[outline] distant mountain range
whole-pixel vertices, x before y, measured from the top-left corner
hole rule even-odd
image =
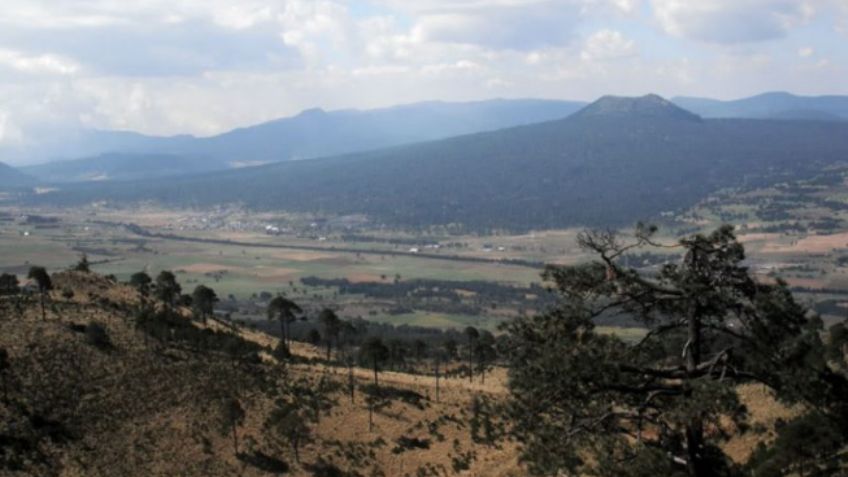
[[[13,188],[33,185],[36,182],[34,178],[23,173],[17,169],[10,166],[4,163],[0,162],[0,188]]]
[[[346,110],[326,112],[320,109],[307,110],[293,117],[280,119],[206,138],[189,136],[155,137],[129,132],[105,131],[82,131],[69,135],[48,136],[44,143],[28,151],[28,159],[65,158],[62,162],[57,161],[22,168],[23,172],[47,183],[141,179],[193,174],[289,160],[324,157],[378,149],[566,118],[583,107],[587,103],[549,100],[491,100],[465,103],[428,102],[371,110]],[[759,96],[733,101],[680,97],[672,101],[685,110],[678,113],[684,116],[695,114],[708,118],[798,119],[835,121],[848,119],[848,96],[801,97],[785,93],[768,93]],[[619,107],[625,107],[620,98],[608,97]],[[596,104],[594,109],[603,110],[605,104]],[[0,152],[0,160],[7,156],[21,158]]]
[[[30,198],[36,203],[81,204],[96,200],[128,201],[153,200],[172,205],[207,205],[239,202],[255,209],[305,211],[330,215],[365,213],[378,223],[421,227],[456,224],[476,230],[554,228],[578,225],[620,225],[654,217],[664,211],[686,209],[718,188],[764,184],[821,173],[822,167],[848,158],[848,121],[825,121],[730,119],[704,119],[656,95],[639,98],[605,97],[565,119],[349,155],[306,161],[293,161],[190,176],[145,181],[69,185],[59,191]]]
[[[528,99],[524,100],[495,100],[461,103],[429,102],[372,110],[344,110],[328,112],[317,108],[292,116],[206,138],[188,136],[154,137],[127,132],[85,131],[54,145],[49,143],[40,150],[32,151],[33,158],[63,157],[67,159],[74,158],[73,162],[65,162],[59,169],[43,164],[22,169],[42,180],[60,182],[130,178],[149,170],[149,177],[163,176],[162,157],[173,156],[173,163],[163,169],[170,174],[186,174],[296,159],[304,159],[369,150],[563,118],[586,105],[579,102]]]
[[[690,97],[679,97],[671,99],[674,103],[705,118],[736,118],[769,119],[837,120],[848,120],[848,96],[822,96],[812,97],[798,96],[783,92],[773,92],[742,99],[730,101],[723,101],[711,99]]]

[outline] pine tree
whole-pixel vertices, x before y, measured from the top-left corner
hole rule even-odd
[[[171,271],[164,270],[160,272],[155,281],[155,289],[156,297],[168,308],[172,308],[176,303],[181,293],[182,289],[175,276]]]
[[[134,273],[130,278],[129,284],[138,291],[142,299],[146,299],[149,295],[152,282],[151,278],[146,272],[143,271]]]
[[[473,371],[475,351],[475,343],[478,337],[479,337],[479,333],[477,329],[469,325],[464,331],[465,334],[468,339],[468,350],[467,348],[468,356],[468,374],[469,382],[473,381]]]
[[[653,241],[654,228],[638,227],[633,240],[626,243],[612,232],[588,232],[580,235],[580,244],[599,258],[584,265],[548,267],[544,277],[555,284],[562,298],[559,306],[539,316],[519,319],[507,325],[506,354],[510,360],[509,383],[514,432],[523,445],[523,455],[534,472],[550,474],[565,472],[604,475],[686,475],[692,477],[727,475],[733,466],[719,448],[722,433],[705,431],[728,417],[743,425],[746,417],[735,388],[745,383],[763,384],[785,403],[802,401],[815,405],[816,396],[830,396],[828,403],[836,402],[846,386],[823,365],[820,320],[808,317],[807,310],[796,302],[784,282],[769,284],[758,282],[744,265],[745,253],[729,226],[708,235],[696,235],[682,240],[675,246],[684,253],[681,260],[648,274],[620,265],[625,253],[640,247],[663,246]],[[617,317],[633,319],[646,328],[646,337],[635,343],[597,332],[593,319]]]
[[[281,343],[285,349],[286,354],[290,354],[289,344],[290,340],[289,331],[289,325],[297,319],[297,315],[304,311],[293,301],[280,294],[273,298],[269,303],[267,307],[267,315],[269,320],[276,318],[280,322],[281,332]]]
[[[235,398],[224,401],[221,413],[222,432],[228,432],[232,435],[234,450],[234,454],[238,455],[239,451],[238,434],[238,427],[243,424],[246,414],[239,400]]]
[[[192,306],[196,315],[200,317],[203,322],[206,323],[207,317],[214,313],[214,306],[219,300],[214,290],[202,284],[196,287],[192,294]]]
[[[338,337],[341,329],[341,321],[333,310],[326,308],[319,313],[319,320],[324,330],[324,338],[326,346],[326,358],[328,362],[330,360],[333,343],[338,341]]]
[[[40,295],[40,306],[43,320],[46,320],[45,300],[49,291],[53,289],[53,286],[51,278],[44,267],[34,266],[29,269],[28,278],[35,281]]]

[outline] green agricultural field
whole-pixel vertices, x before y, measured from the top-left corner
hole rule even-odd
[[[577,245],[577,230],[546,231],[515,235],[428,237],[403,232],[365,231],[360,235],[385,239],[397,237],[407,240],[438,240],[449,247],[421,251],[447,257],[440,259],[410,254],[411,246],[377,241],[342,241],[343,232],[311,232],[308,227],[301,233],[273,236],[258,228],[237,231],[205,226],[206,212],[147,209],[123,211],[86,209],[78,211],[36,211],[37,215],[62,217],[60,223],[46,227],[26,223],[20,220],[0,222],[0,270],[24,274],[33,263],[55,270],[70,267],[85,251],[95,271],[125,279],[141,269],[153,275],[162,270],[173,270],[187,292],[200,283],[214,288],[220,297],[246,301],[263,292],[283,292],[321,306],[339,306],[356,312],[352,315],[395,324],[447,327],[478,326],[493,329],[504,317],[513,316],[519,309],[500,310],[495,316],[480,317],[420,311],[403,315],[390,315],[385,312],[392,304],[353,296],[339,296],[334,289],[303,288],[299,279],[312,276],[326,279],[345,278],[353,282],[392,282],[396,280],[492,281],[523,286],[541,281],[539,267],[497,263],[501,258],[538,263],[577,263],[589,258]],[[674,243],[676,234],[710,230],[721,222],[737,223],[740,239],[746,244],[750,264],[767,280],[780,275],[793,286],[809,289],[848,289],[848,273],[843,265],[848,255],[848,235],[838,230],[771,231],[800,221],[803,228],[820,221],[834,201],[848,195],[848,185],[835,186],[826,191],[814,185],[802,183],[781,187],[735,193],[723,192],[662,226],[657,242]],[[664,255],[673,260],[678,249],[633,250],[637,254],[651,252],[634,262],[635,267],[661,263]],[[758,216],[775,211],[756,206],[765,198],[792,212],[791,220],[765,220]],[[117,223],[136,223],[155,234],[174,235],[195,241],[137,235]],[[819,300],[840,300],[842,295],[804,294],[812,306]],[[240,212],[231,217],[219,220],[221,224],[251,221],[250,213]],[[832,209],[831,218],[848,220],[848,212]],[[448,260],[453,255],[488,260],[484,262]],[[202,240],[230,240],[238,243],[211,243]],[[258,217],[257,224],[274,217]],[[12,211],[17,218],[25,211]]]
[[[18,224],[0,224],[0,270],[24,274],[31,264],[40,264],[54,271],[70,267],[86,252],[94,271],[126,280],[134,273],[143,270],[154,276],[161,270],[172,270],[187,293],[200,283],[212,287],[223,300],[231,296],[240,301],[249,300],[262,292],[283,292],[316,306],[339,306],[357,315],[395,324],[446,327],[474,326],[492,329],[504,318],[481,317],[430,313],[420,311],[407,315],[389,315],[383,312],[391,303],[369,301],[357,296],[340,296],[335,289],[305,287],[300,284],[300,278],[312,276],[328,279],[343,278],[356,282],[367,281],[390,283],[397,279],[404,280],[426,279],[456,281],[494,281],[524,286],[541,280],[539,268],[480,262],[464,262],[390,253],[396,248],[386,244],[370,244],[362,253],[336,251],[331,248],[350,245],[329,240],[320,244],[325,250],[301,250],[243,245],[180,241],[166,238],[136,236],[124,228],[96,223],[83,216],[63,215],[60,226],[37,230]],[[235,237],[241,242],[303,245],[316,243],[303,238],[270,237],[259,234]],[[231,234],[217,234],[207,231],[183,234],[206,238],[234,240]],[[387,253],[374,253],[374,247],[383,247]]]

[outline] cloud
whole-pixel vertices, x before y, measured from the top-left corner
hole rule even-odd
[[[626,38],[620,32],[607,29],[603,29],[592,34],[586,41],[583,49],[581,53],[581,58],[588,61],[597,60],[610,60],[624,58],[633,56],[636,52],[636,46],[634,41]]]
[[[69,30],[63,29],[0,28],[0,43],[25,55],[33,56],[42,51],[61,52],[59,56],[71,57],[81,66],[100,74],[138,76],[174,76],[195,74],[211,70],[243,68],[274,68],[296,66],[299,60],[298,52],[285,45],[279,37],[277,30],[269,26],[242,31],[226,28],[209,21],[183,19],[180,23],[159,22],[146,25],[106,25]]]
[[[354,23],[347,8],[337,2],[322,0],[310,1],[288,1],[281,13],[277,16],[277,20],[282,30],[280,36],[285,44],[297,49],[308,64],[314,65],[328,58],[332,58],[335,52],[344,52],[349,54],[358,43]]]
[[[723,44],[754,42],[780,38],[786,36],[790,30],[808,22],[816,11],[811,1],[799,0],[718,0],[702,1],[680,0],[652,0],[654,13],[661,27],[671,35],[698,41]]]
[[[307,108],[368,108],[424,100],[472,100],[490,97],[544,97],[589,100],[605,93],[640,94],[646,93],[739,96],[772,88],[811,93],[848,93],[844,86],[846,43],[837,29],[848,27],[848,1],[834,0],[239,0],[3,0],[0,18],[0,144],[28,145],[78,128],[125,129],[154,134],[211,134],[292,114]],[[670,36],[657,36],[658,27]],[[714,48],[741,43],[736,48]]]
[[[416,26],[416,31],[424,41],[430,41],[471,44],[500,49],[531,49],[540,47],[568,43],[572,38],[574,29],[578,22],[580,12],[576,5],[562,2],[540,2],[528,5],[502,5],[469,7],[447,12],[427,14],[420,19]]]
[[[430,65],[426,65],[420,69],[422,74],[433,75],[442,75],[446,73],[451,74],[457,73],[462,74],[474,73],[481,70],[482,66],[479,64],[469,60],[460,60],[453,63],[447,63]]]
[[[844,35],[848,36],[848,2],[843,1],[837,5],[837,17],[836,30]]]
[[[0,48],[0,66],[5,66],[17,72],[33,74],[66,75],[71,75],[79,71],[80,67],[75,61],[58,55],[48,54],[43,54],[32,56],[18,51]]]
[[[414,36],[422,41],[468,44],[493,49],[531,50],[546,47],[554,47],[570,43],[576,38],[575,31],[582,21],[594,15],[611,14],[632,14],[638,7],[642,0],[423,0],[414,2],[395,0],[384,0],[382,3],[404,12],[415,20]]]
[[[0,109],[0,145],[4,144],[10,144],[15,145],[20,144],[23,138],[23,133],[16,125],[12,123],[9,113]]]

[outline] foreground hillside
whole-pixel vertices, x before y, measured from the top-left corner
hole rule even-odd
[[[106,201],[126,202],[149,201],[186,206],[242,203],[253,209],[300,211],[329,215],[366,214],[378,223],[418,227],[459,224],[473,230],[502,229],[525,230],[583,225],[604,226],[628,224],[670,211],[684,210],[718,189],[745,185],[770,184],[790,178],[804,178],[848,157],[848,123],[815,121],[703,120],[654,95],[641,98],[604,98],[571,117],[557,121],[350,156],[308,161],[298,161],[170,180],[78,186],[28,198],[32,203],[64,205]]]
[[[131,288],[90,273],[64,272],[53,275],[54,292],[48,297],[44,319],[36,299],[1,298],[0,348],[7,352],[2,371],[5,394],[0,402],[0,475],[112,476],[189,475],[317,475],[324,476],[389,475],[521,475],[514,448],[473,442],[469,422],[474,395],[502,396],[503,375],[489,378],[485,385],[456,378],[443,379],[437,403],[432,378],[398,373],[381,373],[376,395],[370,370],[327,367],[317,357],[322,354],[308,345],[294,343],[294,364],[284,365],[271,356],[279,340],[266,335],[209,320],[207,324],[184,317],[163,324],[135,312],[144,300]],[[369,426],[369,405],[373,406],[373,424]],[[351,375],[356,389],[350,394]]]
[[[494,476],[540,475],[655,476],[842,476],[848,464],[848,380],[845,373],[848,336],[844,322],[825,328],[821,320],[795,300],[784,281],[759,281],[744,264],[744,248],[729,225],[667,245],[653,241],[654,228],[640,225],[631,237],[600,230],[579,234],[580,245],[601,257],[597,261],[546,268],[545,278],[564,299],[540,314],[520,316],[506,323],[500,336],[470,327],[447,341],[439,330],[391,335],[386,328],[371,328],[366,321],[341,320],[330,307],[310,314],[284,295],[268,296],[267,315],[277,321],[282,339],[214,316],[215,291],[201,284],[186,296],[172,272],[135,273],[126,285],[90,272],[86,256],[71,270],[50,275],[43,267],[31,267],[22,290],[14,274],[0,274],[0,469],[7,475],[131,475]],[[623,254],[640,246],[686,248],[681,258],[650,274],[629,267]],[[612,335],[595,325],[595,318],[626,316],[644,326],[639,338]],[[305,344],[292,341],[294,323],[311,325]]]

